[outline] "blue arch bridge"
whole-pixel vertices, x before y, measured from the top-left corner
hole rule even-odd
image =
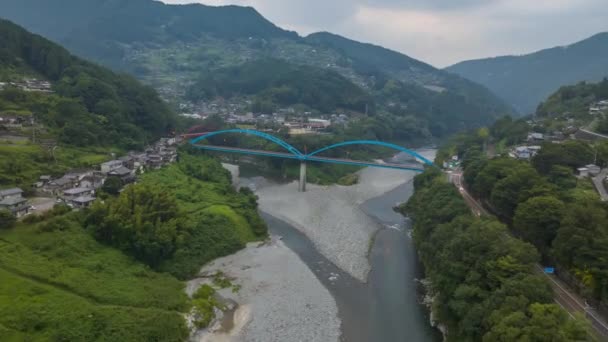
[[[306,162],[315,162],[372,167],[394,169],[419,172],[424,172],[424,165],[434,165],[431,161],[416,152],[394,144],[379,141],[365,140],[346,141],[322,148],[313,152],[305,154],[286,142],[276,137],[266,133],[254,130],[242,129],[231,129],[205,133],[191,140],[190,143],[197,148],[212,151],[243,154],[249,155],[273,157],[298,160],[300,161],[300,174],[299,191],[306,191]],[[389,163],[383,163],[364,161],[359,161],[348,159],[323,157],[318,155],[323,152],[337,148],[352,145],[373,145],[387,147],[410,155],[414,157],[422,163],[399,164]],[[198,143],[211,137],[231,133],[238,133],[256,136],[272,142],[287,150],[284,152],[266,151],[232,147],[207,145],[202,145]]]

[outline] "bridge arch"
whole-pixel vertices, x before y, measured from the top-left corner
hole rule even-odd
[[[224,134],[233,133],[247,134],[257,136],[274,143],[282,147],[291,153],[295,155],[301,157],[305,156],[296,148],[281,139],[266,133],[254,130],[244,129],[230,129],[228,130],[222,130],[209,133],[203,135],[193,139],[189,142],[193,145],[201,141],[201,140],[205,140],[213,136]]]
[[[418,153],[395,144],[388,143],[379,141],[367,140],[358,140],[354,141],[348,141],[339,143],[329,146],[325,147],[313,152],[308,154],[307,157],[310,157],[325,151],[340,147],[352,145],[374,145],[386,147],[402,152],[406,153],[420,160],[428,165],[434,165],[433,162],[424,157]]]

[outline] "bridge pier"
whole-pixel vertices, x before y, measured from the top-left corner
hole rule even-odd
[[[305,192],[306,190],[306,163],[305,161],[301,161],[300,164],[300,171],[299,190],[301,192]]]

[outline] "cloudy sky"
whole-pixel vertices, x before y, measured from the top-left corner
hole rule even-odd
[[[162,0],[167,3],[187,3],[198,2],[209,5],[235,4],[255,7],[262,15],[283,28],[294,30],[303,35],[318,31],[328,31],[358,40],[378,44],[404,53],[439,67],[443,67],[463,60],[509,54],[522,54],[553,46],[569,44],[603,31],[608,31],[608,4],[606,0]]]

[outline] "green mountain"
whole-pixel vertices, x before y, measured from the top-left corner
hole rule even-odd
[[[412,116],[423,120],[429,131],[438,136],[458,130],[488,124],[501,115],[512,113],[512,109],[484,87],[399,53],[369,44],[365,44],[327,33],[314,34],[304,38],[275,26],[251,8],[234,6],[214,7],[199,5],[169,5],[149,0],[59,0],[51,2],[44,0],[5,0],[0,3],[0,14],[63,44],[76,54],[88,57],[107,66],[130,73],[157,89],[165,99],[174,102],[197,99],[208,99],[213,95],[246,95],[272,106],[289,106],[300,104],[325,112],[344,110],[400,117]],[[281,60],[286,63],[279,66],[281,76],[257,75],[247,80],[227,79],[226,75],[252,77],[251,68],[259,60],[263,68],[265,60]],[[224,91],[256,80],[262,82],[248,91]],[[272,74],[273,68],[265,68],[263,72]]]
[[[536,113],[536,117],[543,119],[543,126],[553,129],[558,129],[569,126],[582,127],[604,134],[608,134],[608,111],[607,106],[600,102],[608,100],[608,79],[606,78],[597,83],[583,82],[574,85],[564,86],[550,96],[538,106]]]
[[[487,87],[522,113],[526,114],[534,112],[539,103],[562,86],[583,81],[598,81],[608,75],[608,33],[600,33],[580,42],[567,46],[552,48],[521,56],[508,56],[468,61],[462,62],[447,68],[446,70],[460,75]]]
[[[373,106],[373,99],[369,94],[338,73],[310,66],[292,64],[276,59],[260,59],[243,64],[214,70],[204,74],[194,86],[190,88],[189,98],[194,101],[223,97],[228,98],[236,96],[254,95],[257,103],[267,103],[271,105],[286,106],[293,104],[302,104],[322,112],[330,112],[337,108],[361,112],[366,112],[366,106]]]
[[[65,143],[82,146],[101,145],[116,145],[127,148],[141,146],[150,139],[166,134],[173,125],[175,118],[153,89],[142,85],[132,77],[118,74],[96,65],[73,56],[67,50],[8,21],[0,19],[0,77],[0,81],[18,81],[27,76],[46,80],[52,83],[53,94],[40,95],[9,87],[0,92],[0,107],[16,112],[26,112],[33,113],[36,120],[43,123]]]
[[[176,41],[194,41],[201,35],[210,34],[218,38],[231,39],[254,37],[265,38],[277,38],[281,37],[298,38],[295,33],[282,30],[265,19],[252,8],[235,6],[215,7],[200,5],[166,5],[159,1],[143,0],[4,0],[0,5],[1,16],[60,43],[78,55],[96,60],[113,67],[127,68],[128,49],[124,45],[143,44],[142,48],[146,46],[157,46]]]

